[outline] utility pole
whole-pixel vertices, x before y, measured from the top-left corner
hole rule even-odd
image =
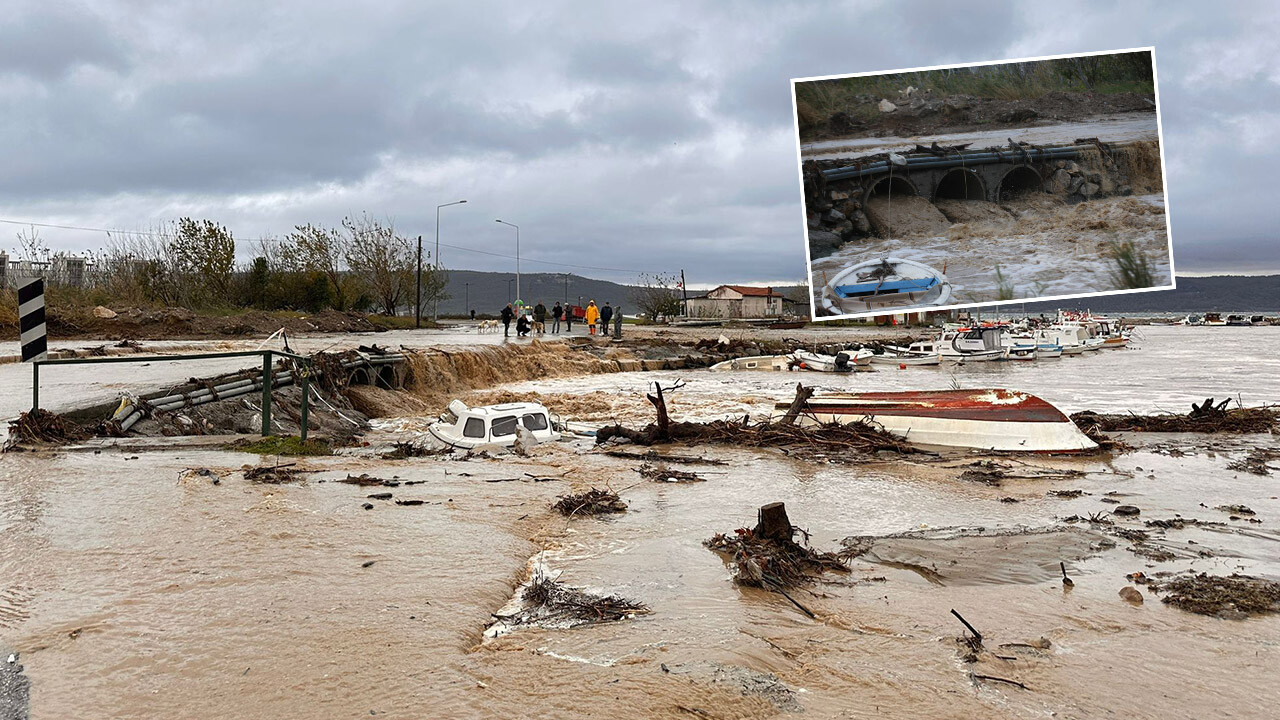
[[[570,274],[566,272],[564,277],[565,281],[564,301],[566,306],[568,303],[569,296],[568,292]]]
[[[687,303],[687,284],[685,278],[685,274],[683,269],[681,269],[681,279],[682,301],[682,314],[687,317],[688,316]]]
[[[513,227],[516,231],[516,264],[515,293],[516,299],[520,299],[520,243],[519,226],[496,218],[495,222]]]
[[[440,262],[440,245],[439,241],[440,209],[444,207],[461,204],[468,202],[464,199],[457,201],[443,204],[436,207],[436,228],[435,267],[438,280],[441,265]],[[433,320],[438,321],[438,303],[439,295],[443,288],[440,288],[433,299]],[[419,268],[419,289],[421,281],[421,272]],[[419,248],[422,240],[419,237]]]
[[[464,284],[464,291],[465,295],[464,306],[464,316],[469,316],[470,312],[469,301],[469,282]]]
[[[417,239],[417,259],[416,292],[415,315],[415,328],[420,328],[421,314],[421,296],[422,274],[422,237],[420,234]]]

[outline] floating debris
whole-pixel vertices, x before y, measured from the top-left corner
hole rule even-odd
[[[1280,583],[1248,575],[1213,576],[1206,573],[1196,575],[1184,576],[1166,582],[1148,581],[1148,586],[1154,591],[1165,595],[1161,601],[1192,613],[1215,616],[1227,619],[1240,619],[1254,615],[1280,613]]]
[[[287,463],[268,466],[252,466],[246,465],[242,467],[243,473],[246,480],[256,483],[265,484],[279,484],[295,482],[302,482],[303,478],[298,476],[304,471],[295,468],[296,463]]]
[[[1218,505],[1215,509],[1235,515],[1242,516],[1253,516],[1256,514],[1250,507],[1240,504],[1233,504],[1231,505]]]
[[[451,447],[431,447],[417,444],[411,441],[401,441],[393,443],[392,450],[382,454],[380,458],[390,460],[445,455],[451,453]]]
[[[534,626],[567,628],[626,619],[650,611],[644,604],[614,595],[597,595],[567,586],[537,569],[529,584],[520,595],[523,605],[518,611],[507,615],[494,615],[495,619],[503,622],[508,626]]]
[[[1121,516],[1138,516],[1142,511],[1137,506],[1131,505],[1117,505],[1112,511],[1113,514]]]
[[[839,554],[817,551],[808,546],[808,534],[789,523],[783,503],[774,503],[759,508],[757,525],[753,528],[739,528],[731,534],[718,534],[704,542],[705,546],[730,560],[730,573],[738,584],[781,590],[805,584],[824,571],[848,572],[845,558]],[[802,534],[805,544],[796,543],[792,537],[798,532]]]
[[[1269,463],[1280,459],[1280,449],[1264,448],[1254,448],[1243,458],[1235,460],[1227,464],[1227,469],[1265,476],[1270,474],[1272,470],[1280,469],[1280,467],[1272,467]]]
[[[592,515],[622,512],[626,511],[627,505],[621,501],[618,495],[606,489],[593,488],[586,492],[561,496],[552,507],[567,516],[580,515]]]
[[[1084,430],[1095,429],[1105,432],[1181,432],[1208,433],[1269,433],[1275,431],[1280,423],[1280,411],[1271,406],[1227,409],[1230,398],[1215,405],[1212,397],[1200,405],[1193,404],[1190,412],[1185,415],[1165,414],[1148,415],[1126,414],[1101,414],[1091,411],[1084,411],[1072,415],[1071,419]]]
[[[372,476],[365,474],[354,476],[349,474],[345,477],[336,481],[340,483],[361,486],[386,486],[393,487],[397,486],[401,483],[396,480],[389,480]]]
[[[19,442],[65,443],[85,440],[90,436],[89,432],[74,422],[47,410],[37,408],[31,411],[22,413],[9,423],[9,435]]]
[[[660,465],[655,466],[647,463],[637,470],[642,477],[658,482],[675,483],[688,483],[705,482],[706,478],[700,476],[693,472],[670,469]]]

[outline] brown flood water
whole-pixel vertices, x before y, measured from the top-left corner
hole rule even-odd
[[[11,454],[0,457],[0,646],[19,651],[31,685],[31,717],[82,718],[588,717],[763,718],[795,714],[807,717],[1269,717],[1280,696],[1272,681],[1280,653],[1280,616],[1234,621],[1194,615],[1164,605],[1143,586],[1146,603],[1134,607],[1117,596],[1129,573],[1187,569],[1280,577],[1280,492],[1275,479],[1228,471],[1225,463],[1270,438],[1137,438],[1143,449],[1115,457],[1022,459],[1032,469],[1085,472],[1084,476],[1007,480],[1000,488],[958,480],[968,458],[846,465],[811,463],[776,452],[719,447],[675,450],[724,459],[728,466],[692,466],[707,482],[675,485],[641,481],[634,462],[595,453],[586,439],[537,447],[531,459],[384,461],[368,455],[303,460],[315,473],[298,485],[256,486],[233,471],[256,457],[219,451]],[[961,368],[955,379],[964,386],[1009,385],[1041,393],[1066,409],[1169,406],[1231,392],[1236,365],[1276,341],[1272,328],[1148,328],[1143,348],[1008,368]],[[819,549],[836,549],[845,538],[873,536],[869,548],[850,568],[792,594],[819,617],[810,620],[780,595],[734,586],[721,559],[700,545],[710,535],[753,524],[756,506],[781,500]],[[623,622],[565,630],[523,629],[486,641],[482,633],[525,576],[535,555],[568,584],[640,600],[653,612]],[[550,379],[507,386],[512,392],[581,399],[584,414],[646,420],[639,392],[656,378],[670,383],[675,373],[627,373]],[[682,416],[757,410],[794,387],[796,375],[692,372],[676,403]],[[1152,533],[1147,544],[1174,556],[1161,562],[1139,554],[1113,532],[1062,519],[1107,510],[1106,495],[1143,508],[1138,519],[1115,518],[1118,529],[1146,529],[1143,520],[1182,516],[1226,524]],[[606,519],[563,519],[548,510],[557,494],[605,484],[620,492],[630,510]],[[803,376],[826,387],[946,387],[948,373],[915,369],[838,378]],[[985,634],[988,651],[973,666],[963,661],[953,607]],[[332,482],[352,472],[423,483],[368,489]],[[1256,372],[1249,403],[1280,399],[1279,373]],[[1185,362],[1212,334],[1225,359],[1212,368]],[[1240,503],[1254,508],[1262,524],[1230,520],[1214,506]],[[411,434],[420,421],[386,422],[374,441]],[[407,507],[365,497],[381,490],[426,504]],[[182,471],[197,466],[227,473],[218,484]],[[1065,593],[1056,567],[1061,559],[1076,584]],[[505,481],[527,473],[564,478],[553,482]],[[1048,495],[1050,490],[1082,490],[1076,499]],[[1024,683],[974,680],[970,672]]]

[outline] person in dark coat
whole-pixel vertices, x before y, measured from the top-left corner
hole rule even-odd
[[[566,333],[571,333],[573,317],[573,310],[572,306],[565,305],[564,310],[564,316]]]
[[[530,331],[531,323],[528,314],[522,314],[517,321],[517,327],[518,337],[527,337]]]
[[[501,317],[504,327],[504,337],[509,336],[510,325],[515,314],[511,304],[509,303],[501,310]]]
[[[564,312],[564,310],[558,300],[552,309],[553,324],[553,328],[552,330],[553,334],[558,334],[560,329],[560,322]]]
[[[607,300],[600,312],[601,316],[601,321],[602,333],[607,334],[610,322],[615,311]]]
[[[540,299],[533,311],[534,319],[534,329],[537,334],[541,335],[545,335],[545,322],[547,315],[547,309]]]

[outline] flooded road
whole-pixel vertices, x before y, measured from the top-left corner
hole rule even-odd
[[[1225,621],[1168,607],[1143,585],[1145,603],[1136,607],[1117,596],[1129,573],[1188,569],[1280,577],[1280,507],[1275,478],[1227,471],[1226,462],[1273,437],[1140,437],[1132,454],[1080,458],[1026,458],[1000,462],[1054,471],[1059,478],[1009,478],[997,487],[959,479],[969,457],[840,465],[726,446],[666,449],[723,460],[727,465],[691,465],[707,482],[673,485],[642,480],[637,462],[596,453],[587,439],[536,447],[531,458],[379,460],[377,444],[413,434],[420,421],[386,421],[357,455],[302,460],[304,483],[258,486],[234,471],[257,456],[209,450],[0,455],[0,645],[21,652],[34,717],[617,717],[727,718],[810,717],[1269,717],[1280,695],[1269,680],[1280,657],[1280,616]],[[676,420],[764,412],[778,399],[789,399],[798,380],[832,390],[1002,386],[1037,392],[1067,410],[1184,411],[1191,401],[1241,394],[1246,405],[1280,401],[1280,328],[1147,327],[1134,348],[1045,361],[882,371],[843,376],[695,371],[593,375],[516,383],[490,389],[586,401],[593,416],[643,424],[652,416],[642,392],[655,381],[689,383],[670,397]],[[930,530],[925,539],[887,541],[795,596],[818,616],[810,620],[780,595],[733,584],[722,560],[701,545],[712,534],[754,524],[757,506],[781,500],[818,549],[838,549],[844,539]],[[536,557],[570,585],[638,599],[652,611],[629,621],[567,630],[523,629],[486,641],[481,635]],[[548,509],[557,495],[594,486],[614,488],[630,508],[606,519],[562,518]],[[396,498],[424,500],[414,507],[367,498],[374,490],[335,482],[352,472],[423,483],[389,488]],[[963,662],[953,607],[983,632],[990,651],[974,664]],[[1116,499],[1141,507],[1141,515],[1101,526],[1065,520],[1107,511]],[[972,537],[1025,528],[1052,532],[1020,544]],[[1177,515],[1217,524],[1157,531],[1143,522]],[[1216,505],[1249,505],[1261,523],[1230,519]],[[1068,593],[1054,571],[1061,560],[1075,582]],[[220,480],[188,472],[208,467]],[[1153,560],[1152,546],[1173,556]]]

